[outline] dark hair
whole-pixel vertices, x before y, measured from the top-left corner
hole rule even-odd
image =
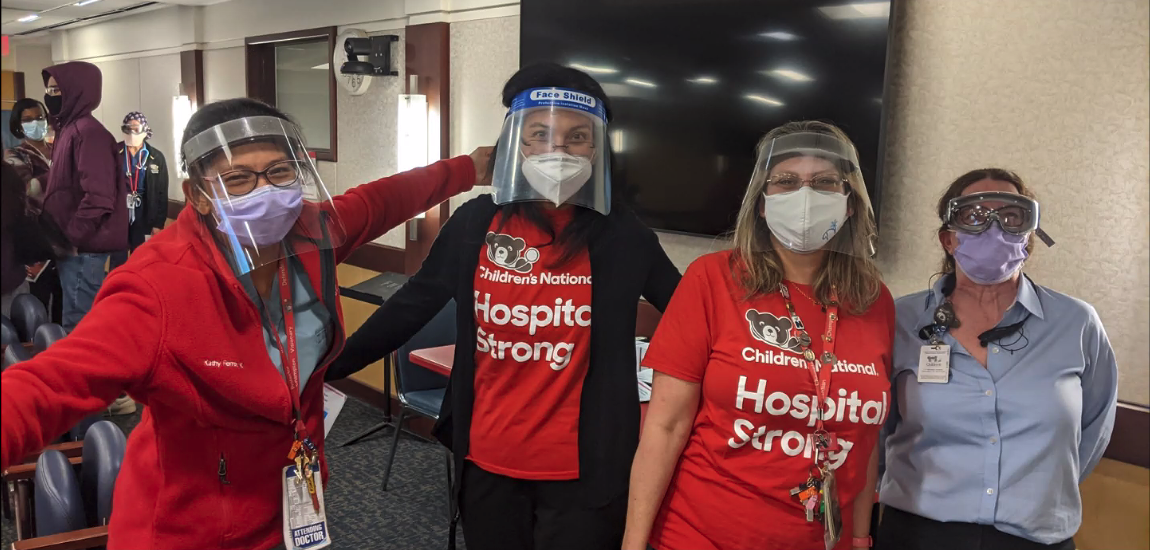
[[[189,120],[182,135],[181,146],[195,136],[219,124],[241,118],[257,116],[270,116],[294,122],[289,116],[272,106],[257,100],[248,98],[235,98],[210,103],[196,111]],[[188,159],[183,158],[183,151],[178,151],[178,158],[185,164]]]
[[[23,111],[33,108],[39,108],[46,118],[48,114],[47,108],[39,101],[31,98],[24,98],[17,100],[10,111],[9,128],[11,135],[18,139],[25,139],[26,137],[23,131],[21,120]]]
[[[507,204],[499,207],[500,215],[498,231],[513,217],[520,216],[547,234],[552,240],[546,246],[554,244],[562,250],[561,256],[550,268],[562,266],[587,249],[591,240],[602,230],[604,216],[595,211],[584,208],[576,208],[571,222],[557,235],[550,219],[543,213],[543,207],[538,203],[528,202]],[[502,92],[502,104],[509,108],[515,97],[529,89],[554,87],[570,89],[594,96],[602,101],[608,122],[612,117],[610,102],[601,85],[585,72],[553,63],[538,63],[521,68],[506,83]],[[605,145],[609,158],[613,157],[609,141]],[[501,147],[515,145],[496,143],[496,152]],[[493,169],[493,162],[488,169]]]
[[[969,171],[955,180],[949,185],[937,204],[937,211],[941,224],[939,232],[950,230],[945,221],[950,201],[962,195],[966,188],[975,183],[987,179],[1012,184],[1016,189],[1017,193],[1031,199],[1036,199],[1036,196],[1019,175],[1012,171],[999,168],[985,168]],[[954,273],[956,269],[954,257],[944,249],[944,257],[940,269],[940,274],[945,275]],[[1028,255],[1033,252],[1034,245],[1033,238],[1027,242],[1026,250]]]

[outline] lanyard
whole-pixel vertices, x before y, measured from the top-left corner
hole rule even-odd
[[[130,190],[132,194],[136,194],[138,190],[138,185],[141,172],[143,167],[146,162],[148,150],[145,144],[138,152],[141,160],[135,164],[135,171],[132,170],[132,163],[130,162],[131,156],[125,146],[125,170],[129,180]]]
[[[824,419],[827,399],[829,394],[832,366],[838,361],[834,353],[838,314],[837,293],[832,290],[832,301],[825,308],[827,314],[821,367],[811,346],[812,340],[794,307],[788,287],[784,282],[779,288],[789,314],[795,327],[799,332],[799,342],[804,362],[815,386],[817,395],[816,443],[825,450],[833,450],[837,445],[837,441],[824,429]]]

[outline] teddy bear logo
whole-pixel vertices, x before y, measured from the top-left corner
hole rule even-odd
[[[754,339],[786,351],[802,352],[798,337],[791,336],[790,329],[794,326],[792,320],[786,317],[778,317],[768,312],[760,312],[750,308],[746,313],[746,318],[749,323],[751,333]]]
[[[536,248],[527,247],[526,243],[523,239],[504,234],[489,232],[486,237],[488,248],[487,255],[489,260],[501,267],[520,273],[527,273],[531,271],[533,264],[539,260],[540,254]]]

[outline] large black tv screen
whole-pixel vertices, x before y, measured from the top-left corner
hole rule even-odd
[[[872,202],[878,215],[882,130],[882,107],[890,14],[890,2],[822,3],[814,0],[523,0],[521,7],[521,64],[550,61],[582,69],[601,82],[613,105],[614,119],[609,128],[616,161],[615,186],[649,226],[662,230],[715,236],[731,230],[753,169],[755,145],[769,129],[791,120],[816,119],[832,122],[843,128],[856,144]]]

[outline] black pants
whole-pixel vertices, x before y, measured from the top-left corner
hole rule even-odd
[[[152,227],[143,221],[146,218],[137,217],[136,221],[130,224],[128,239],[129,249],[112,253],[110,257],[109,272],[114,269],[126,263],[130,253],[135,251],[139,246],[145,242],[146,236],[150,234]],[[143,209],[139,209],[137,215],[146,214]]]
[[[52,261],[34,282],[29,283],[29,293],[36,297],[47,309],[50,322],[62,324],[63,291],[56,261]]]
[[[891,507],[885,506],[875,545],[876,550],[1076,550],[1072,539],[1049,545],[1038,543],[999,531],[994,526],[959,522],[939,522]]]
[[[460,510],[466,547],[471,550],[617,550],[621,546],[626,514],[626,499],[625,492],[603,508],[586,508],[580,502],[578,481],[536,481],[516,479],[488,472],[468,461],[464,467],[461,482]]]

